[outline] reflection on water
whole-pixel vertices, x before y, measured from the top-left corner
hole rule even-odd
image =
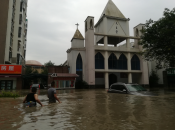
[[[160,96],[140,96],[121,94],[112,93],[108,93],[104,90],[97,89],[95,90],[57,90],[58,96],[62,102],[61,104],[57,103],[53,104],[49,104],[48,99],[46,94],[47,90],[42,90],[38,91],[39,98],[45,107],[41,107],[38,103],[37,107],[29,108],[24,108],[21,102],[22,102],[23,98],[13,99],[4,98],[0,98],[0,130],[17,130],[15,129],[24,130],[29,130],[33,129],[42,130],[52,129],[75,130],[136,130],[175,130],[175,93],[170,92],[158,91],[154,91]],[[20,91],[24,95],[30,91]]]

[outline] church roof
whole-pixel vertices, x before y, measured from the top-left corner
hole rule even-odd
[[[71,41],[74,39],[79,39],[84,40],[84,38],[78,29],[77,29]]]
[[[126,19],[125,17],[113,2],[112,0],[109,0],[100,18],[103,17],[104,14],[108,16],[117,17],[121,18],[125,18]]]

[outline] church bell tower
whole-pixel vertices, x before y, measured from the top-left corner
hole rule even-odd
[[[95,85],[95,60],[94,56],[95,58],[94,52],[95,54],[94,47],[94,17],[90,16],[88,16],[85,21],[85,40],[86,56],[86,69],[85,78],[86,82],[90,85]]]

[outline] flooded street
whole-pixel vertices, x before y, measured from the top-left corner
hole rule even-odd
[[[55,129],[64,130],[175,130],[175,93],[167,92],[163,90],[155,91],[159,96],[141,96],[131,95],[112,93],[108,93],[103,89],[96,89],[92,90],[57,90],[58,96],[62,102],[61,104],[57,103],[53,104],[48,104],[48,99],[46,94],[48,90],[40,90],[39,94],[39,98],[45,107],[41,107],[38,103],[36,107],[28,108],[24,108],[22,104],[23,97],[15,99],[9,98],[0,98],[0,130],[32,130],[30,129],[41,130]],[[24,94],[30,92],[25,90],[20,93]]]

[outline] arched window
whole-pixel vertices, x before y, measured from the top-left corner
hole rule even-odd
[[[134,70],[140,70],[140,61],[137,55],[134,55],[131,60],[131,69]]]
[[[118,69],[127,70],[127,59],[124,54],[121,54],[121,55],[118,61]]]
[[[90,23],[90,29],[93,29],[93,22],[91,18]]]
[[[80,54],[79,53],[76,61],[76,71],[82,71],[82,66],[83,62],[82,64],[82,59]]]
[[[104,59],[103,55],[99,52],[95,55],[95,69],[104,69]]]
[[[137,28],[136,29],[136,37],[139,37],[139,32]]]
[[[85,23],[85,33],[87,30],[87,20]]]
[[[115,55],[114,54],[113,52],[109,57],[108,60],[108,68],[111,69],[117,69],[117,59]]]

